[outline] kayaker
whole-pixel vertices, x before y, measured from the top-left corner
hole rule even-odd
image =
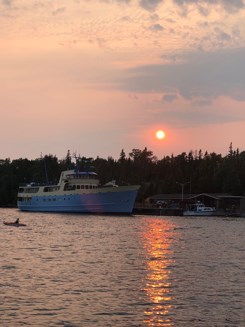
[[[19,218],[17,218],[15,222],[15,224],[19,224]]]

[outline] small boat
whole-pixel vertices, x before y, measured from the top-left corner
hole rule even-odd
[[[211,216],[215,214],[216,210],[216,209],[212,207],[208,207],[204,205],[204,204],[199,201],[198,202],[192,205],[191,205],[189,209],[185,211],[183,211],[183,216]]]
[[[79,171],[77,167],[76,169],[61,172],[61,175],[58,184],[54,185],[49,185],[49,184],[42,186],[32,183],[19,187],[17,198],[17,205],[19,209],[23,211],[40,212],[55,212],[105,214],[131,214],[133,209],[137,194],[140,187],[139,185],[123,186],[116,185],[115,181],[112,181],[103,185],[100,184],[97,173],[88,171]]]
[[[9,226],[19,227],[23,227],[27,225],[23,223],[9,222],[5,222],[4,220],[3,224]]]

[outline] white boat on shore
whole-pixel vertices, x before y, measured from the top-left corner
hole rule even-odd
[[[183,212],[183,216],[211,216],[215,214],[216,213],[216,209],[212,207],[208,207],[204,205],[204,204],[199,201],[196,203],[191,205],[189,209],[184,211]]]
[[[61,173],[60,179],[57,185],[47,185],[41,186],[34,183],[19,187],[17,198],[17,205],[19,209],[23,211],[42,212],[59,212],[82,213],[102,214],[106,213],[115,214],[131,214],[133,209],[137,194],[140,187],[139,185],[125,186],[117,186],[114,181],[108,183],[104,185],[100,185],[98,175],[94,172],[80,172],[76,169],[73,170],[68,170]]]

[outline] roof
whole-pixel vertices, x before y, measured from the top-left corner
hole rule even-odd
[[[202,196],[211,198],[217,200],[230,198],[231,199],[240,199],[245,198],[245,196],[234,196],[230,194],[224,193],[202,193],[198,194],[183,194],[183,199],[186,200],[191,200]],[[149,199],[154,201],[163,200],[182,200],[182,194],[180,193],[176,193],[178,194],[160,194],[154,195],[149,197]]]

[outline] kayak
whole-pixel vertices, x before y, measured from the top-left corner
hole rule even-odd
[[[5,225],[17,227],[23,227],[27,225],[22,223],[9,222],[5,222],[4,220],[3,224]]]

